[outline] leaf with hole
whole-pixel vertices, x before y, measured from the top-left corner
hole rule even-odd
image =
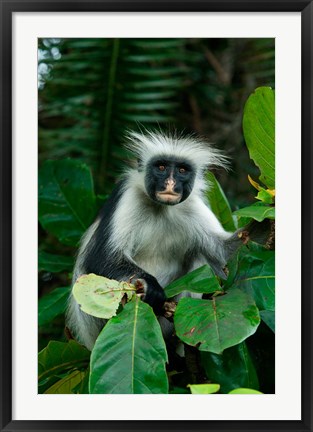
[[[76,280],[72,292],[75,299],[79,305],[82,311],[88,314],[99,318],[108,319],[115,316],[120,303],[126,293],[129,300],[136,291],[135,285],[125,282],[120,282],[96,275],[92,273],[87,275],[83,275]]]
[[[224,295],[213,297],[212,300],[205,300],[189,298],[182,298],[179,302],[174,317],[174,322],[177,336],[184,342],[193,346],[198,346],[200,351],[207,351],[219,354],[224,350],[243,341],[248,337],[255,333],[260,322],[260,317],[259,312],[252,298],[238,289],[232,289]]]

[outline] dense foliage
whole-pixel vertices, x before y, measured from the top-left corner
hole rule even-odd
[[[274,90],[263,86],[252,92],[251,83],[258,84],[260,79],[252,69],[257,58],[263,59],[262,67],[257,68],[263,84],[266,76],[273,77],[272,59],[273,49],[270,40],[183,40],[103,40],[78,39],[74,40],[41,40],[40,47],[44,65],[40,77],[39,108],[39,142],[40,146],[39,197],[40,242],[39,253],[40,286],[39,315],[40,337],[39,370],[39,393],[185,393],[274,392],[275,272],[274,241],[275,195]],[[235,158],[234,170],[240,166],[244,186],[231,188],[231,204],[225,194],[229,179],[218,181],[212,172],[208,176],[210,205],[225,229],[232,231],[254,220],[260,222],[268,220],[271,227],[260,240],[247,241],[228,264],[228,277],[225,282],[216,277],[207,265],[164,287],[168,299],[185,290],[203,293],[203,299],[184,298],[178,303],[173,318],[176,334],[172,344],[184,343],[186,357],[180,358],[164,343],[158,322],[151,308],[139,299],[132,285],[89,275],[83,285],[79,279],[73,290],[88,313],[109,319],[91,353],[73,340],[66,341],[62,331],[75,250],[81,236],[93,220],[106,197],[126,155],[120,145],[126,127],[151,126],[157,122],[161,126],[170,123],[179,127],[187,122],[187,130],[202,132],[222,130],[217,142],[225,147],[230,133],[234,138],[236,152],[244,140],[253,163],[245,163],[249,158]],[[237,59],[247,55],[247,62],[241,66],[243,76],[239,79],[234,65],[226,67],[232,56]],[[81,289],[95,291],[95,287],[103,293],[94,300],[90,294],[87,305],[82,299]],[[242,198],[242,190],[256,189],[256,200]],[[238,192],[237,210],[232,213],[233,201]],[[246,101],[244,108],[238,101],[238,95]]]

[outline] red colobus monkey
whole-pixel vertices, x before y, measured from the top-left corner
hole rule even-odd
[[[80,275],[91,273],[122,281],[131,279],[134,283],[138,278],[144,287],[144,301],[151,305],[157,313],[161,311],[165,298],[163,287],[172,281],[208,262],[218,276],[225,276],[223,270],[229,257],[240,244],[239,236],[225,231],[205,201],[204,192],[208,186],[204,178],[205,171],[211,166],[227,166],[227,159],[220,152],[201,140],[193,137],[176,137],[148,131],[146,134],[131,133],[128,138],[128,147],[137,158],[137,167],[128,169],[103,207],[95,221],[83,236],[78,254],[73,277],[73,284]],[[89,349],[92,348],[99,333],[106,321],[91,316],[83,312],[71,295],[67,316],[67,325],[74,337]]]

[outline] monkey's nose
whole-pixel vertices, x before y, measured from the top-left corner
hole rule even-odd
[[[168,178],[165,182],[165,184],[166,186],[171,188],[172,189],[173,189],[176,183],[174,179],[172,178]]]

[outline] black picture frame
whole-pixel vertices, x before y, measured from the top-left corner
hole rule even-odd
[[[150,430],[157,431],[178,430],[182,431],[193,430],[226,431],[240,430],[259,431],[312,431],[312,320],[311,316],[313,307],[311,290],[312,282],[312,172],[312,118],[313,43],[313,2],[306,0],[218,0],[214,1],[158,0],[135,1],[105,0],[48,1],[36,0],[0,0],[1,10],[1,121],[0,125],[1,135],[0,157],[1,165],[1,248],[0,274],[1,280],[0,300],[1,314],[1,372],[0,376],[1,414],[1,431],[97,431],[101,430],[110,431]],[[141,421],[12,421],[12,252],[12,15],[16,12],[92,12],[90,11],[139,12],[195,12],[199,11],[226,12],[301,12],[302,49],[302,121],[301,125],[302,139],[302,271],[302,419],[297,421]],[[292,381],[292,370],[289,375]]]

